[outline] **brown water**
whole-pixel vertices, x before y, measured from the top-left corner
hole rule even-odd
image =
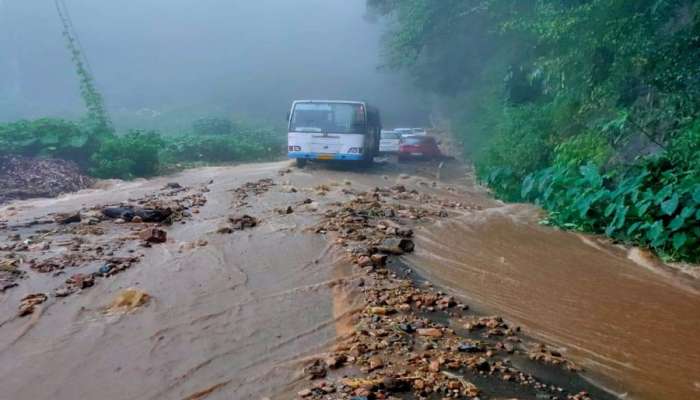
[[[308,232],[328,203],[342,199],[337,185],[327,196],[318,196],[309,188],[322,183],[341,183],[347,179],[356,190],[399,183],[483,208],[417,230],[417,252],[407,260],[429,276],[490,312],[499,313],[527,329],[525,333],[566,349],[569,356],[586,368],[591,378],[633,399],[700,399],[700,291],[697,283],[637,254],[589,238],[537,225],[538,213],[532,206],[505,206],[492,200],[464,178],[461,168],[443,170],[440,177],[452,181],[455,191],[440,185],[433,189],[428,171],[406,165],[362,172],[315,168],[278,175],[286,162],[188,171],[176,176],[147,181],[109,184],[103,188],[50,200],[32,200],[0,208],[0,218],[12,224],[78,208],[121,201],[159,190],[168,180],[195,187],[214,179],[206,206],[186,224],[168,228],[169,242],[144,251],[144,262],[80,295],[46,304],[42,314],[34,320],[14,318],[19,299],[27,293],[51,290],[61,278],[31,276],[18,287],[0,295],[0,399],[73,398],[131,399],[256,398],[275,395],[290,399],[295,392],[286,386],[299,378],[300,360],[324,350],[348,330],[348,316],[356,311],[355,274],[333,251],[324,238]],[[231,235],[215,235],[217,225],[239,209],[234,208],[231,190],[245,182],[271,177],[279,184],[269,192],[251,199],[251,207],[243,210],[263,220],[256,229]],[[153,296],[153,302],[132,315],[113,317],[102,311],[122,288],[139,287]],[[206,238],[209,245],[180,252],[180,244]],[[295,204],[295,214],[281,216],[273,209]],[[318,203],[318,208],[296,206],[308,196]],[[283,182],[297,186],[298,194],[280,190]]]
[[[417,253],[409,260],[426,274],[466,296],[487,310],[500,313],[525,328],[530,335],[565,349],[568,355],[585,368],[589,377],[629,399],[653,399],[684,400],[700,398],[700,292],[696,281],[682,276],[636,252],[615,247],[593,238],[560,231],[538,225],[538,213],[532,206],[492,204],[484,210],[470,213],[443,223],[424,227],[418,234]]]
[[[42,312],[34,318],[15,318],[18,300],[28,293],[50,291],[67,277],[40,276],[30,271],[28,279],[19,281],[20,286],[0,295],[0,399],[256,399],[277,395],[300,377],[302,362],[309,356],[324,351],[337,340],[338,329],[353,311],[353,275],[323,237],[304,231],[317,220],[317,212],[297,206],[293,215],[279,215],[273,208],[298,204],[311,193],[281,193],[279,184],[265,194],[250,197],[251,208],[235,209],[231,189],[267,176],[282,181],[276,172],[287,163],[192,170],[173,177],[109,185],[103,190],[92,190],[51,200],[37,200],[15,203],[13,208],[0,208],[0,217],[14,224],[54,212],[121,201],[157,191],[170,181],[196,186],[212,180],[207,204],[191,220],[168,228],[168,242],[143,251],[144,260],[129,270],[103,281],[81,294],[44,303]],[[151,295],[154,300],[132,314],[113,316],[103,312],[120,290],[131,287],[139,288]],[[230,215],[242,212],[256,216],[262,221],[257,228],[228,235],[215,234],[216,227]],[[300,190],[315,181],[311,174],[295,175]],[[181,250],[181,244],[205,238],[209,245]],[[286,391],[281,397],[291,398],[296,391]],[[112,240],[109,234],[95,240]],[[335,298],[347,298],[340,304]]]

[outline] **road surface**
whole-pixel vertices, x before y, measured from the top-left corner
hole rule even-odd
[[[360,299],[362,272],[353,266],[343,250],[314,229],[330,207],[357,192],[398,184],[463,206],[442,220],[416,225],[416,253],[402,258],[405,263],[485,312],[495,312],[524,327],[527,334],[561,349],[587,371],[586,376],[613,391],[637,399],[686,399],[700,396],[700,313],[700,296],[697,281],[626,249],[615,247],[599,239],[561,232],[537,224],[539,212],[532,206],[501,204],[476,185],[465,167],[453,162],[440,170],[436,163],[384,164],[366,171],[314,165],[300,171],[285,162],[194,169],[172,176],[129,182],[102,182],[100,187],[53,199],[16,202],[0,208],[1,240],[7,243],[13,233],[33,240],[28,255],[76,252],[143,256],[132,268],[67,297],[51,297],[28,316],[17,317],[17,308],[25,294],[49,293],[75,272],[91,273],[101,265],[93,263],[45,274],[31,270],[0,296],[0,399],[201,399],[294,398],[305,381],[303,366],[351,331],[355,315],[365,306]],[[100,223],[100,234],[55,234],[56,225],[44,221],[54,215],[167,194],[170,181],[188,189],[180,194],[204,197],[207,203],[166,229],[168,242],[140,247],[135,224]],[[150,295],[149,302],[128,313],[111,313],[107,310],[115,297],[126,288],[136,288]],[[232,215],[250,214],[260,222],[255,227],[226,234],[218,233]],[[75,235],[85,238],[76,248]]]

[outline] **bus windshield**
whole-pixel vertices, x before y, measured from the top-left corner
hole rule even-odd
[[[365,107],[361,104],[339,103],[298,103],[295,107],[290,123],[290,131],[297,132],[320,133],[349,133],[362,134],[366,132],[366,120]]]

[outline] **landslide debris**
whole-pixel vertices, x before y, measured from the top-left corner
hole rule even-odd
[[[0,292],[21,287],[23,279],[32,279],[40,275],[48,276],[53,287],[45,293],[28,295],[20,303],[18,316],[31,315],[35,307],[52,297],[63,298],[82,292],[138,264],[142,257],[141,248],[167,242],[167,226],[176,222],[185,223],[206,204],[207,186],[193,187],[184,187],[176,183],[170,183],[159,191],[120,204],[108,204],[34,219],[11,226],[2,226],[2,232],[7,234],[4,240],[0,240]]]
[[[25,273],[19,269],[20,260],[16,258],[9,258],[0,260],[0,293],[4,292],[9,289],[17,286],[18,285],[16,281],[24,277]]]
[[[419,283],[396,257],[414,251],[413,228],[418,224],[449,216],[448,210],[465,207],[395,185],[388,188],[377,188],[369,192],[353,193],[351,199],[326,212],[314,232],[327,235],[335,244],[344,248],[351,262],[364,273],[360,283],[365,308],[355,319],[353,332],[332,348],[330,353],[315,359],[304,368],[304,374],[311,381],[310,386],[296,393],[299,398],[316,399],[469,398],[492,398],[480,385],[489,381],[489,392],[495,387],[507,387],[510,392],[528,393],[528,398],[585,400],[591,398],[586,392],[572,391],[546,383],[514,366],[512,357],[552,363],[552,359],[561,359],[560,355],[536,346],[537,356],[527,349],[519,328],[510,326],[499,316],[479,316],[470,312],[468,306],[459,302],[452,296],[435,288],[427,282]]]
[[[133,288],[129,288],[120,292],[115,298],[105,312],[112,315],[129,313],[146,304],[151,298],[149,294],[141,290]]]
[[[43,293],[37,293],[33,294],[30,294],[22,298],[19,307],[18,315],[20,317],[32,314],[37,306],[43,303],[48,300],[48,296]]]
[[[78,191],[93,186],[95,180],[82,174],[77,164],[65,160],[45,158],[32,158],[15,155],[5,155],[0,157],[0,204],[13,200],[18,200],[41,197],[55,197],[61,194]]]
[[[237,208],[248,206],[248,200],[250,196],[258,196],[270,190],[275,184],[271,178],[265,178],[254,182],[248,182],[232,190],[233,194],[233,205]]]

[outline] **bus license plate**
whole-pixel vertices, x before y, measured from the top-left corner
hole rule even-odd
[[[334,159],[334,156],[331,154],[319,154],[317,157],[318,160],[330,160]]]

